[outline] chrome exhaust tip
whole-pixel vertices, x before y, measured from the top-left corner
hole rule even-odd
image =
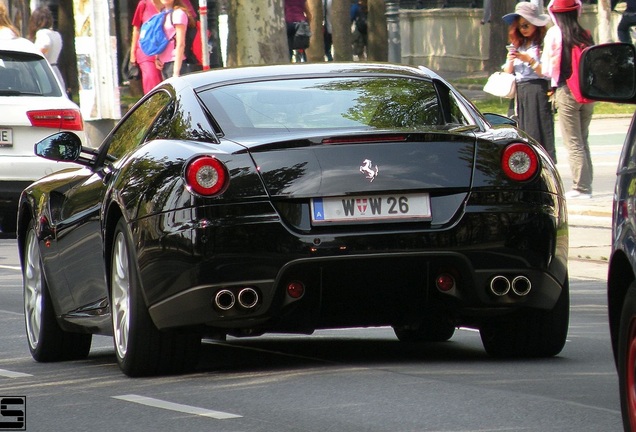
[[[214,298],[214,303],[217,308],[224,311],[231,309],[235,303],[235,296],[233,292],[226,289],[224,289],[217,292]]]
[[[516,276],[512,281],[511,286],[514,293],[519,296],[523,296],[527,295],[530,291],[532,287],[530,280],[525,276]]]
[[[258,304],[259,298],[258,292],[252,288],[248,287],[240,290],[238,294],[238,302],[241,307],[245,309],[252,309]]]
[[[490,289],[493,294],[500,297],[506,295],[510,290],[511,286],[510,281],[506,277],[501,275],[497,275],[492,278],[490,282]]]

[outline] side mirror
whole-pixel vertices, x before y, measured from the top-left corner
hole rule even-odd
[[[80,137],[71,132],[60,132],[45,138],[35,144],[34,151],[36,155],[50,160],[62,162],[76,162],[80,157],[82,149],[82,143]]]
[[[502,125],[517,126],[517,122],[515,120],[508,117],[500,114],[490,113],[483,113],[484,116],[488,122],[492,125]]]
[[[580,62],[580,85],[583,96],[591,99],[611,102],[630,103],[636,103],[636,67],[635,63],[636,53],[633,44],[619,43],[610,43],[589,47],[584,50]]]

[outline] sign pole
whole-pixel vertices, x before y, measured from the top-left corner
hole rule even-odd
[[[208,31],[207,8],[207,0],[199,0],[199,6],[200,28],[201,33],[202,53],[202,62],[203,70],[209,70],[210,68],[209,62],[208,39],[207,35]]]

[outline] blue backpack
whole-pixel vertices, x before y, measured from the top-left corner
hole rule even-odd
[[[170,41],[166,35],[164,30],[164,26],[166,15],[172,11],[161,11],[153,16],[140,26],[139,45],[144,53],[149,56],[157,55],[164,51]]]

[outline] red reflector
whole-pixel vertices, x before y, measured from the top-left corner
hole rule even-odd
[[[514,143],[507,146],[504,150],[501,163],[502,168],[504,172],[510,179],[518,181],[524,181],[533,177],[538,169],[538,158],[532,147],[524,143]]]
[[[229,182],[229,177],[225,168],[224,164],[217,159],[211,156],[203,156],[192,160],[188,165],[185,172],[186,182],[189,188],[194,192],[200,195],[207,196],[217,195],[224,192]]]
[[[288,284],[287,288],[287,292],[289,296],[295,299],[297,299],[303,296],[304,294],[304,290],[305,290],[304,286],[301,282],[293,281]]]
[[[443,274],[438,275],[435,282],[436,283],[436,287],[441,291],[448,291],[452,289],[455,285],[455,281],[454,279],[450,274],[446,273],[441,273]]]
[[[330,138],[326,138],[322,140],[322,143],[325,144],[362,143],[379,142],[401,142],[406,141],[406,136],[402,135],[389,135],[385,136],[364,136],[352,137]]]
[[[81,114],[79,110],[71,109],[51,109],[47,110],[40,110],[28,111],[27,115],[33,127],[42,127],[63,130],[83,131],[83,122]]]

